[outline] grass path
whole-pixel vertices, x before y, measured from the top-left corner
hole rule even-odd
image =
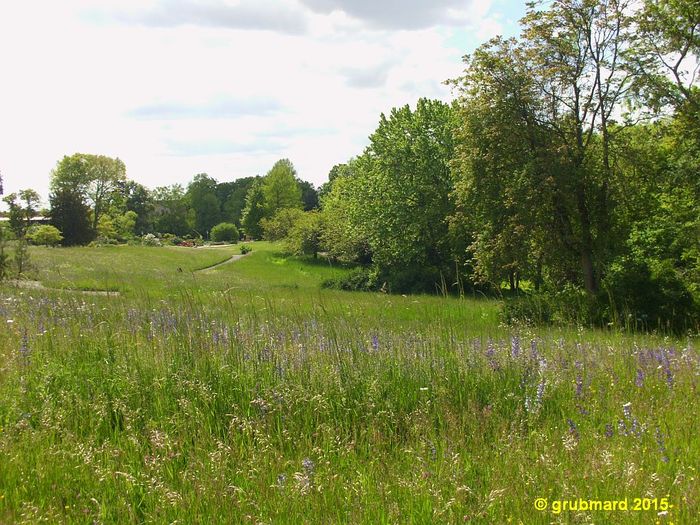
[[[227,259],[209,266],[193,270],[195,272],[201,272],[214,270],[214,269],[224,265],[229,264],[238,260],[244,257],[244,254],[237,255],[233,255]]]

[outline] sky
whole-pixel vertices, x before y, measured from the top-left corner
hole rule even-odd
[[[221,182],[267,172],[279,158],[290,158],[301,178],[318,185],[326,181],[331,167],[363,152],[381,114],[424,97],[451,100],[452,94],[443,81],[460,76],[463,56],[494,35],[515,35],[519,18],[524,14],[524,0],[111,0],[101,2],[82,0],[0,2],[0,166],[6,194],[29,187],[39,191],[47,205],[50,173],[62,156],[80,152],[120,157],[127,166],[127,177],[150,188],[177,183],[185,185],[198,173],[207,173]]]

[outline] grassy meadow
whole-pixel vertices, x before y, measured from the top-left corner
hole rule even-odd
[[[321,282],[348,270],[325,262],[284,256],[276,244],[255,242],[252,253],[232,263],[202,271],[239,253],[239,246],[195,249],[174,247],[32,248],[32,275],[42,288],[7,283],[0,286],[0,523],[369,523],[525,523],[696,523],[700,511],[700,442],[698,438],[700,361],[696,339],[576,329],[509,327],[499,323],[498,302],[481,298],[452,298],[345,292],[321,289]],[[557,511],[557,500],[628,500],[628,511]],[[547,498],[545,511],[535,509],[536,498]],[[109,290],[109,296],[83,293]]]

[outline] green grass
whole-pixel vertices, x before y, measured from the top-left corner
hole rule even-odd
[[[348,270],[323,263],[284,256],[276,244],[255,243],[249,257],[203,272],[190,271],[225,259],[239,249],[124,248],[32,250],[37,277],[49,287],[116,286],[120,296],[102,297],[58,290],[0,289],[0,523],[444,523],[694,523],[700,509],[698,418],[700,405],[697,393],[700,362],[695,341],[579,329],[516,329],[499,325],[495,301],[343,292],[320,289],[320,282]],[[674,507],[660,517],[657,511],[541,513],[533,508],[537,498],[572,499],[668,498]]]

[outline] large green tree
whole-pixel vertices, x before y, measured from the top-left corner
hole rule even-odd
[[[66,246],[79,245],[85,245],[95,238],[95,233],[89,217],[90,209],[83,194],[72,188],[66,186],[55,189],[50,195],[50,223],[60,230],[63,236],[62,244]]]
[[[451,107],[439,101],[420,99],[414,111],[408,106],[393,109],[389,116],[382,115],[377,129],[370,137],[370,144],[363,155],[353,161],[353,175],[335,191],[345,193],[346,202],[338,208],[336,199],[332,198],[324,200],[324,207],[330,215],[345,215],[348,221],[349,238],[365,237],[377,269],[395,289],[413,289],[432,290],[443,274],[449,276],[455,272],[448,235],[447,217],[452,214],[453,204],[450,198],[452,187],[449,164],[454,148],[453,132],[455,125],[455,116]]]
[[[50,189],[53,193],[63,189],[84,195],[92,206],[92,228],[96,229],[101,215],[108,212],[115,192],[126,179],[126,166],[119,158],[112,158],[102,155],[97,155],[77,153],[71,156],[66,156],[58,163],[51,175]]]
[[[284,208],[302,208],[302,192],[296,177],[297,173],[292,163],[287,159],[278,160],[263,179],[262,190],[264,197],[264,201],[265,217],[273,217],[277,211]]]
[[[195,176],[188,186],[186,195],[189,201],[189,204],[194,213],[194,230],[207,238],[212,227],[221,222],[222,217],[221,212],[221,203],[217,195],[217,190],[218,182],[204,173]]]

